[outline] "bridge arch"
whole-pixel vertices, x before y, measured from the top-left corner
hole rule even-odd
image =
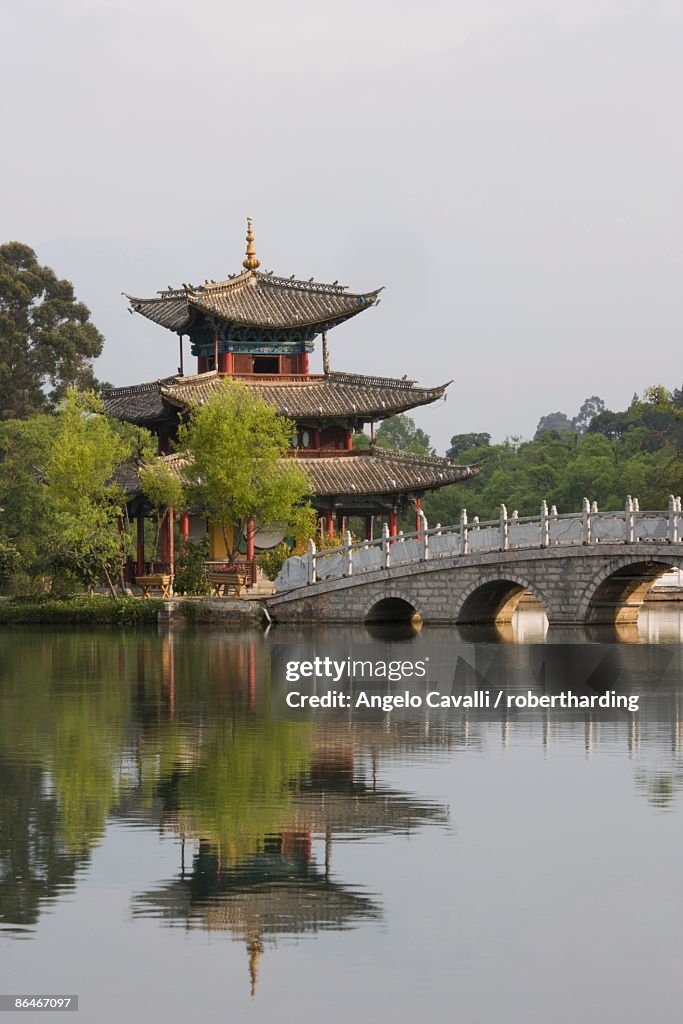
[[[637,622],[639,612],[648,593],[657,578],[672,568],[683,568],[683,559],[679,556],[667,557],[660,554],[650,557],[640,554],[611,558],[608,566],[603,566],[583,593],[577,609],[577,620],[595,624],[623,625]]]
[[[455,622],[464,624],[505,623],[511,621],[518,604],[525,592],[530,592],[547,613],[548,603],[545,597],[538,587],[528,579],[509,572],[502,573],[498,571],[484,574],[462,591],[457,600],[455,610]]]
[[[393,590],[383,594],[380,599],[376,596],[367,602],[363,610],[363,621],[370,624],[385,623],[396,623],[418,625],[422,622],[422,618],[411,599],[403,593]]]

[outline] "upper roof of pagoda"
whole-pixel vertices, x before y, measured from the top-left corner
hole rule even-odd
[[[255,255],[250,217],[247,232],[247,257],[243,263],[244,270],[221,281],[207,281],[201,286],[185,284],[180,288],[171,287],[158,293],[157,297],[144,299],[126,294],[132,310],[176,333],[186,333],[194,325],[207,317],[228,323],[273,330],[317,327],[321,330],[335,326],[376,303],[380,289],[364,293],[351,293],[344,285],[316,282],[312,278],[307,281],[276,276],[271,272],[265,273],[257,269],[260,264]]]

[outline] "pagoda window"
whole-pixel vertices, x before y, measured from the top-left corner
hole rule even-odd
[[[279,374],[280,364],[279,356],[253,356],[253,374],[262,374],[275,375]]]
[[[347,432],[342,426],[329,426],[321,430],[320,435],[320,447],[323,449],[344,449],[346,446],[346,436]]]
[[[314,446],[314,432],[303,427],[301,430],[291,435],[291,446],[299,448],[308,449]]]

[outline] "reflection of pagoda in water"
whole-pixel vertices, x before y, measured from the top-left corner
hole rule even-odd
[[[328,930],[344,930],[381,918],[381,906],[371,897],[331,879],[328,858],[322,870],[313,860],[310,834],[285,833],[264,838],[262,850],[228,868],[224,867],[214,847],[205,840],[201,840],[188,875],[183,869],[176,880],[137,898],[134,909],[135,916],[158,917],[193,928],[227,932],[235,939],[245,942],[249,958],[252,996],[255,994],[259,959],[267,943],[274,943],[279,936],[312,933]]]
[[[358,776],[352,750],[323,751],[316,757],[295,791],[282,830],[262,837],[257,849],[232,861],[225,859],[215,841],[200,836],[190,872],[185,871],[185,829],[192,828],[192,807],[176,809],[171,798],[171,809],[159,808],[160,825],[182,832],[182,858],[180,874],[174,881],[136,898],[134,915],[159,917],[185,927],[224,931],[247,945],[253,995],[256,987],[258,962],[267,943],[275,943],[278,937],[352,928],[381,918],[381,904],[358,888],[341,884],[330,876],[334,840],[371,833],[408,834],[428,823],[444,823],[448,816],[444,807],[378,786],[374,772],[370,783]],[[324,839],[324,864],[317,863],[314,853],[314,839],[319,836]]]

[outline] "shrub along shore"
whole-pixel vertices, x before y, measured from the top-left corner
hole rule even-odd
[[[163,604],[161,600],[142,600],[134,597],[80,596],[64,598],[42,595],[38,597],[19,597],[0,600],[0,625],[11,624],[68,624],[123,625],[156,624]]]
[[[176,598],[168,601],[135,597],[86,596],[58,597],[47,594],[34,597],[15,597],[0,599],[0,627],[13,624],[120,625],[128,626],[164,624],[168,625],[259,626],[264,620],[263,603],[258,600],[234,600],[208,597]]]

